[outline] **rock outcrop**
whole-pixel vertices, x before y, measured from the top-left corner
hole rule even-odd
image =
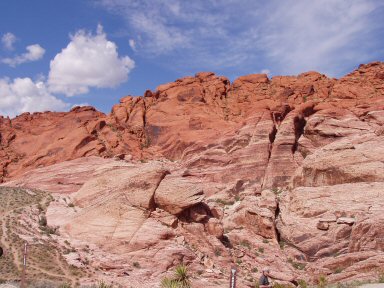
[[[384,203],[384,62],[365,64],[341,79],[331,79],[314,71],[295,76],[277,76],[270,79],[262,73],[240,77],[232,83],[226,78],[210,73],[201,73],[159,86],[154,92],[146,91],[143,97],[124,97],[107,116],[90,107],[75,108],[67,113],[44,113],[24,114],[12,119],[0,118],[0,175],[4,185],[30,187],[49,191],[59,199],[48,207],[48,223],[60,227],[60,237],[72,243],[98,274],[107,271],[111,278],[129,274],[116,280],[123,285],[142,279],[149,280],[140,287],[153,287],[176,263],[183,262],[200,275],[196,283],[208,285],[205,281],[209,278],[211,287],[225,287],[229,266],[235,264],[240,268],[239,282],[245,287],[260,275],[254,268],[271,267],[273,280],[294,284],[301,278],[313,283],[323,274],[332,282],[374,279],[383,267],[384,251],[384,217],[382,210]],[[140,269],[131,266],[140,262]]]

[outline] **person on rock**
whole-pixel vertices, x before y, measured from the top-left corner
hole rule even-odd
[[[272,287],[269,282],[269,278],[268,278],[270,270],[266,267],[262,269],[262,274],[259,280],[259,287],[262,288],[270,288]]]

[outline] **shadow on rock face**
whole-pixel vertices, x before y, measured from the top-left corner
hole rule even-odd
[[[3,250],[1,246],[0,248],[0,256],[1,258],[3,254]]]
[[[186,209],[179,215],[179,219],[182,221],[190,223],[192,222],[199,223],[207,223],[210,217],[211,219],[212,215],[212,214],[208,205],[202,202],[200,202]]]

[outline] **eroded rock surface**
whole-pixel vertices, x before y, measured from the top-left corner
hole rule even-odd
[[[384,182],[384,63],[376,62],[364,65],[341,79],[331,79],[314,71],[295,76],[277,76],[270,79],[262,73],[240,77],[231,84],[227,78],[210,73],[201,73],[159,86],[155,92],[147,91],[143,97],[124,97],[107,116],[90,107],[76,108],[67,113],[45,113],[23,114],[13,119],[1,118],[0,175],[5,185],[37,188],[52,192],[57,198],[48,209],[48,224],[60,226],[61,238],[71,242],[100,277],[106,275],[124,285],[146,278],[141,287],[153,287],[178,263],[185,262],[196,276],[196,286],[222,287],[226,286],[230,266],[236,264],[240,270],[239,284],[245,287],[258,277],[262,267],[269,266],[276,281],[294,284],[298,278],[314,283],[321,274],[331,282],[374,279],[383,266],[384,252],[383,186]]]

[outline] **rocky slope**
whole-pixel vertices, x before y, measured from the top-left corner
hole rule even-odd
[[[53,202],[47,212],[49,224],[60,226],[62,241],[66,240],[77,249],[68,259],[78,266],[86,266],[99,275],[126,285],[145,278],[148,283],[138,282],[137,287],[152,287],[177,263],[186,262],[195,275],[194,284],[206,287],[223,287],[228,280],[228,270],[231,264],[239,265],[239,285],[250,285],[260,274],[254,269],[270,265],[273,279],[296,284],[298,279],[314,282],[323,274],[332,282],[374,279],[380,273],[384,263],[384,194],[382,189],[384,181],[384,63],[376,62],[361,66],[341,79],[331,79],[314,71],[295,76],[277,76],[270,79],[262,74],[243,76],[231,83],[227,78],[208,73],[201,73],[159,86],[155,92],[147,91],[143,97],[124,97],[107,116],[90,107],[75,108],[69,113],[47,113],[24,114],[14,119],[0,118],[1,145],[0,149],[3,185],[32,187],[52,192],[59,199],[65,195],[70,200]]]

